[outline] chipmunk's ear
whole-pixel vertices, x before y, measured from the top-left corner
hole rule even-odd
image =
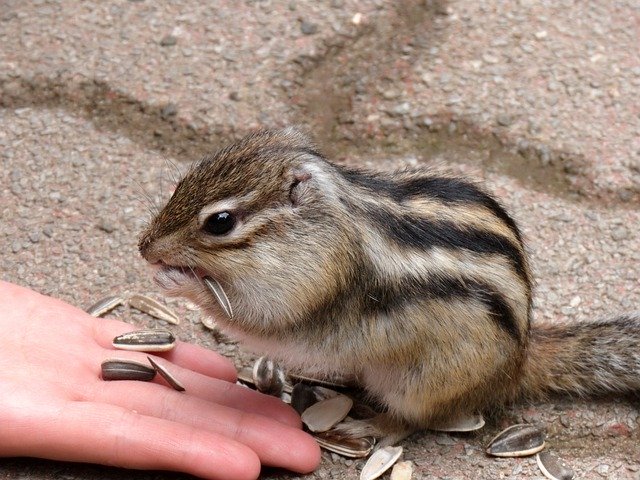
[[[306,169],[305,166],[294,169],[292,172],[289,191],[289,199],[293,207],[300,205],[309,189],[308,181],[312,178],[312,174],[310,170]]]

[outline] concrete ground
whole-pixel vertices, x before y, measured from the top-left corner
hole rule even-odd
[[[136,250],[137,237],[154,203],[166,200],[177,172],[190,162],[254,128],[297,124],[307,128],[333,159],[355,165],[384,168],[433,162],[445,163],[454,170],[483,178],[521,224],[537,278],[535,318],[572,322],[640,309],[640,4],[635,0],[410,1],[354,0],[171,1],[119,0],[99,2],[3,0],[0,4],[0,244],[3,253],[1,277],[84,306],[110,293],[135,292],[159,294]],[[414,478],[542,478],[533,458],[495,460],[484,455],[483,446],[500,428],[517,421],[539,422],[547,427],[549,449],[567,461],[579,478],[640,479],[640,427],[636,400],[556,401],[515,407],[474,435],[418,434],[404,442],[404,458],[414,463]],[[0,459],[0,479],[176,479],[184,476],[159,472],[131,472],[94,466],[24,459]],[[181,301],[170,302],[185,317],[180,327],[172,327],[181,338],[215,348],[242,364],[251,360],[236,344],[218,342]],[[308,478],[356,478],[363,463],[326,454],[320,469]],[[150,320],[125,309],[114,314],[134,323],[149,324]],[[285,472],[265,471],[264,478],[295,478]]]

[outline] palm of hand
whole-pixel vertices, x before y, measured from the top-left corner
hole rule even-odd
[[[319,460],[318,447],[311,438],[299,430],[300,422],[294,411],[277,400],[234,385],[235,369],[227,360],[214,353],[195,346],[182,343],[157,361],[166,364],[172,361],[171,369],[186,386],[185,394],[175,391],[160,383],[127,381],[105,382],[100,379],[100,363],[107,358],[126,358],[146,363],[146,354],[138,352],[113,351],[111,341],[114,336],[133,329],[131,325],[114,320],[96,319],[65,303],[8,283],[0,282],[0,305],[5,312],[0,318],[0,405],[0,421],[4,432],[0,439],[0,456],[33,456],[52,459],[87,462],[141,469],[164,469],[182,471],[206,478],[256,478],[262,464],[279,466],[305,473],[316,467]]]

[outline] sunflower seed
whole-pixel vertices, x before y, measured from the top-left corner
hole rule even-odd
[[[176,339],[170,331],[157,329],[159,330],[140,330],[126,333],[115,337],[112,343],[115,348],[123,350],[129,350],[149,352],[157,352],[168,351],[174,348],[176,343]]]
[[[159,373],[169,384],[173,388],[178,391],[185,391],[185,387],[164,367],[156,362],[153,358],[148,356],[147,358],[157,373]]]
[[[238,381],[248,386],[255,388],[253,377],[253,370],[250,368],[244,367],[239,370],[237,375]]]
[[[208,315],[206,315],[202,317],[201,322],[206,328],[215,332],[217,332],[218,331],[218,327],[216,322],[214,318]]]
[[[394,465],[390,476],[390,480],[411,480],[412,475],[413,471],[413,465],[411,461],[402,461],[404,462],[399,462]]]
[[[536,457],[536,461],[540,469],[545,477],[551,480],[571,480],[574,476],[573,470],[568,467],[563,460],[546,451],[547,452],[540,452]]]
[[[253,389],[257,389],[253,377],[253,368],[244,367],[239,370],[237,375],[238,379],[238,382],[244,385]],[[292,385],[285,377],[285,382],[283,386],[283,393],[291,394],[293,389]]]
[[[373,480],[379,477],[392,467],[396,461],[400,458],[403,450],[402,447],[396,447],[388,446],[375,451],[365,464],[361,472],[360,480]]]
[[[127,380],[150,381],[155,377],[156,371],[149,366],[138,362],[127,360],[110,359],[102,362],[101,367],[101,371],[103,380]]]
[[[311,386],[316,399],[318,402],[321,401],[336,397],[341,394],[333,389],[317,385],[315,386]]]
[[[526,424],[516,424],[504,430],[494,437],[489,444],[486,451],[489,455],[500,457],[520,457],[532,455],[542,450],[545,446],[544,433],[538,428],[532,425]]]
[[[317,442],[322,448],[349,458],[363,458],[369,455],[375,445],[375,441],[373,437],[354,438],[335,433],[331,431],[315,434],[314,437]]]
[[[335,397],[323,400],[309,407],[302,413],[301,417],[306,426],[313,432],[326,432],[346,417],[354,402],[347,396],[339,394]]]
[[[480,429],[486,424],[482,415],[477,414],[470,416],[461,416],[451,421],[443,422],[429,427],[430,430],[445,432],[468,432]]]
[[[231,305],[227,296],[219,282],[215,279],[206,275],[203,279],[206,286],[216,299],[221,307],[227,315],[229,319],[233,319],[233,311]]]
[[[85,309],[87,313],[95,317],[100,317],[106,314],[118,306],[123,304],[125,300],[123,297],[117,295],[106,297],[98,301],[89,307]]]
[[[285,380],[284,370],[276,363],[272,360],[264,356],[257,359],[252,370],[252,378],[257,390],[262,393],[278,397],[283,393]]]
[[[354,380],[353,378],[320,379],[305,376],[299,374],[291,373],[289,376],[293,379],[295,383],[302,382],[309,385],[316,385],[330,388],[335,389],[345,388],[349,387]]]
[[[128,302],[131,307],[149,315],[176,325],[180,323],[178,316],[164,305],[156,300],[147,296],[139,294],[135,294],[128,299]]]
[[[297,383],[293,388],[291,395],[291,406],[299,413],[297,414],[302,414],[305,410],[314,404],[318,401],[316,397],[312,387],[303,383]]]

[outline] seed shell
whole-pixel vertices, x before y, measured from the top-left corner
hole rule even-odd
[[[323,400],[307,408],[301,415],[302,420],[309,429],[313,432],[326,432],[346,417],[353,404],[352,399],[339,393],[337,396]]]
[[[180,323],[179,317],[166,306],[154,299],[144,295],[138,294],[134,294],[128,300],[128,302],[131,307],[149,315],[176,325]]]
[[[399,462],[394,465],[390,476],[390,480],[411,480],[412,475],[413,471],[413,465],[411,461],[402,461],[404,462]]]
[[[252,370],[252,378],[257,390],[263,393],[278,397],[284,392],[285,376],[284,371],[277,363],[270,359],[264,356],[257,359]]]
[[[565,462],[547,451],[541,452],[536,455],[536,461],[541,471],[545,477],[551,480],[571,480],[574,476],[573,470],[568,467]]]
[[[400,446],[396,447],[388,446],[375,451],[367,461],[361,471],[360,480],[373,480],[379,477],[392,467],[402,454],[403,449]]]
[[[140,330],[130,332],[114,337],[112,344],[116,349],[149,352],[159,352],[168,351],[175,348],[176,340],[173,334],[167,330],[154,329],[152,330]]]
[[[533,455],[541,451],[545,447],[544,433],[538,428],[529,424],[516,424],[504,430],[491,440],[486,451],[489,455],[500,457],[520,457]]]
[[[117,307],[123,304],[125,300],[124,298],[118,295],[106,297],[98,301],[89,307],[85,309],[87,313],[95,317],[101,317]]]
[[[208,329],[214,332],[218,332],[218,326],[214,318],[208,315],[204,315],[201,319],[201,323]]]
[[[219,282],[215,279],[206,275],[203,279],[204,283],[209,290],[214,296],[223,310],[225,312],[229,319],[233,319],[233,311],[231,305],[227,296]]]
[[[178,391],[185,391],[185,387],[164,367],[156,362],[153,358],[148,356],[147,358],[157,373],[159,373],[169,384],[173,388]]]
[[[114,380],[127,380],[150,381],[156,376],[156,371],[151,367],[142,363],[128,360],[110,359],[102,362],[101,367],[101,372],[103,380],[111,381]]]
[[[369,455],[375,444],[375,439],[371,437],[355,438],[330,431],[326,432],[314,434],[314,438],[321,447],[327,450],[349,458],[363,458]]]
[[[461,416],[450,421],[441,423],[434,425],[429,428],[431,430],[443,432],[469,432],[481,429],[485,425],[485,421],[482,415],[476,414],[477,415]]]

